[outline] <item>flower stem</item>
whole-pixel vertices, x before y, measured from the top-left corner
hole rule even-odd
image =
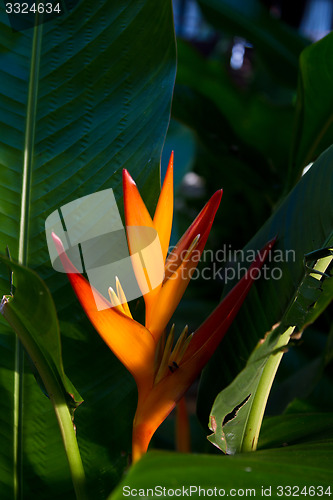
[[[132,439],[132,464],[136,463],[147,451],[150,441],[152,434],[145,423],[140,424],[136,424],[135,419],[134,420]]]
[[[176,447],[178,452],[183,453],[190,453],[191,449],[190,440],[190,430],[189,417],[186,404],[185,395],[179,401],[176,407]]]
[[[264,414],[268,398],[274,378],[284,352],[281,350],[270,356],[264,368],[255,394],[250,413],[246,426],[241,449],[242,452],[256,451],[257,447],[259,435]],[[278,349],[288,344],[291,335],[295,327],[289,327],[280,337],[274,349]]]
[[[88,499],[85,488],[85,476],[81,458],[71,414],[62,394],[53,394],[51,398],[58,422],[63,441],[64,446],[68,461],[74,488],[77,500],[86,500]]]

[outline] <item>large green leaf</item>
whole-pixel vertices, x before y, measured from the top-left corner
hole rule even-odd
[[[1,35],[2,54],[1,77],[1,124],[6,133],[1,144],[1,245],[9,245],[14,260],[18,259],[18,238],[20,226],[22,173],[24,160],[31,162],[27,183],[29,218],[27,260],[30,266],[41,268],[41,273],[49,279],[50,270],[44,234],[44,223],[47,215],[69,201],[105,188],[112,187],[117,198],[121,198],[121,171],[125,166],[136,179],[140,188],[144,189],[146,201],[150,207],[156,200],[158,192],[158,164],[169,118],[169,110],[175,70],[174,44],[170,2],[160,2],[159,7],[151,1],[125,2],[119,5],[105,1],[96,3],[89,0],[82,0],[75,11],[57,21],[52,21],[38,28],[39,48],[33,45],[34,31],[12,32],[5,14],[2,12]],[[33,144],[26,144],[27,136],[27,121],[35,130]],[[36,109],[27,116],[27,104],[34,96],[37,100]],[[30,75],[32,58],[39,67],[39,73]],[[24,156],[24,143],[29,147],[29,158]]]
[[[290,183],[298,178],[304,167],[314,160],[317,156],[333,142],[333,99],[331,94],[331,90],[333,82],[333,63],[330,55],[332,51],[333,43],[333,33],[331,33],[323,39],[312,45],[302,52],[300,59],[300,65],[297,106],[295,136],[291,165],[290,178]]]
[[[333,438],[333,413],[296,413],[294,414],[288,414],[264,419],[259,444],[260,449],[272,448],[296,444],[315,442]]]
[[[13,258],[34,268],[45,280],[53,295],[62,321],[63,353],[66,372],[85,399],[85,409],[77,409],[77,432],[88,476],[94,481],[94,498],[103,498],[123,469],[130,444],[130,432],[135,390],[132,380],[84,319],[64,276],[54,272],[50,265],[43,227],[47,216],[67,202],[105,188],[113,188],[117,200],[121,200],[121,169],[126,166],[137,181],[146,202],[151,209],[157,199],[159,160],[169,118],[169,111],[175,73],[175,47],[172,20],[171,2],[146,0],[120,2],[82,0],[71,13],[33,29],[16,32],[11,29],[7,15],[1,10],[0,121],[2,130],[0,188],[0,209],[1,253],[8,244]],[[23,362],[11,331],[2,322],[0,359],[1,426],[4,431],[1,441],[0,462],[4,472],[1,476],[1,498],[11,498],[23,489],[28,496],[73,497],[65,457],[55,419],[50,412],[49,401],[31,381],[30,371]],[[0,284],[2,295],[10,292],[8,275],[5,269]],[[118,433],[112,432],[113,425],[125,431]],[[31,439],[32,435],[41,435],[42,439]],[[78,322],[75,328],[68,320]],[[57,475],[57,488],[53,487]]]
[[[291,326],[298,324],[302,328],[308,312],[316,311],[310,306],[319,299],[312,296],[311,283],[301,283],[305,276],[304,257],[310,252],[332,245],[333,233],[332,193],[333,189],[333,147],[331,147],[316,161],[311,170],[307,173],[245,249],[243,255],[245,260],[241,265],[246,265],[248,257],[273,236],[279,235],[266,276],[262,276],[251,291],[240,312],[219,349],[204,372],[201,383],[199,402],[199,414],[204,425],[208,420],[207,412],[217,393],[231,382],[244,366],[255,346],[275,324],[281,321],[292,303],[298,290],[303,304],[300,310],[306,313],[303,318],[299,318],[294,322],[289,322]],[[301,287],[309,285],[310,294],[304,300]],[[320,293],[318,287],[319,282],[313,278],[316,282],[315,294]],[[233,280],[229,280],[225,292],[233,285]],[[243,401],[250,393],[249,391],[244,398],[236,403],[232,409]],[[332,290],[330,283],[328,293],[330,298]],[[327,280],[328,284],[333,280]],[[324,307],[322,303],[320,310]]]
[[[152,495],[152,489],[157,495],[170,496],[174,495],[187,496],[190,492],[192,497],[211,496],[225,496],[245,497],[252,496],[262,497],[262,487],[266,492],[266,496],[277,499],[281,496],[288,496],[289,491],[288,487],[294,488],[294,494],[300,494],[301,490],[309,496],[317,491],[319,496],[322,486],[328,498],[328,487],[331,487],[331,468],[333,456],[332,438],[315,442],[231,456],[192,455],[154,452],[149,453],[132,468],[129,473],[114,493],[108,499],[113,500],[122,498],[131,492],[143,498],[147,498]]]
[[[0,261],[10,269],[15,279],[15,291],[13,295],[8,295],[3,297],[0,308],[1,313],[11,325],[17,334],[28,353],[35,369],[46,387],[42,388],[47,390],[47,382],[59,385],[69,407],[74,409],[82,402],[82,398],[65,375],[62,358],[60,334],[56,311],[50,292],[36,273],[0,255]],[[47,395],[51,397],[48,391]]]

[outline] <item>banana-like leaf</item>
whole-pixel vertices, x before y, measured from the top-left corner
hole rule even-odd
[[[104,346],[83,316],[65,277],[51,269],[44,231],[46,217],[66,203],[105,188],[112,188],[117,200],[121,200],[121,169],[126,166],[136,180],[148,206],[153,207],[159,191],[159,159],[170,115],[170,106],[175,74],[175,47],[171,3],[151,0],[118,2],[82,0],[69,13],[32,29],[13,31],[3,8],[0,15],[0,125],[2,130],[0,150],[0,252],[4,253],[8,244],[13,259],[35,269],[51,290],[62,323],[64,365],[66,372],[84,398],[86,408],[77,410],[77,433],[88,478],[94,486],[94,498],[103,498],[116,481],[124,468],[129,447],[135,385],[109,350]],[[0,451],[0,464],[8,472],[1,477],[1,498],[11,498],[24,492],[26,496],[73,497],[67,464],[56,422],[47,399],[31,381],[32,377],[12,332],[1,322],[0,379],[1,405],[0,414],[2,433]],[[4,267],[0,285],[1,295],[10,294],[10,280]],[[121,432],[115,433],[113,428],[118,426]]]
[[[333,146],[318,159],[310,170],[301,180],[268,221],[243,251],[244,261],[240,266],[245,265],[252,252],[275,234],[279,236],[266,274],[262,276],[245,301],[239,316],[232,325],[223,343],[205,370],[201,381],[198,408],[202,423],[206,424],[208,419],[207,408],[211,408],[216,395],[224,387],[228,386],[245,365],[256,345],[274,325],[284,320],[280,330],[275,329],[273,333],[261,347],[266,355],[274,348],[275,340],[269,345],[276,334],[284,332],[283,327],[296,326],[301,329],[313,320],[316,315],[322,311],[332,297],[332,279],[318,274],[324,282],[310,275],[305,264],[313,267],[313,263],[304,260],[306,255],[322,248],[331,248],[333,241],[333,212],[332,207],[333,177]],[[238,410],[238,415],[242,415],[242,406],[246,401],[252,390],[248,390],[244,396],[235,402],[225,414]],[[254,351],[253,355],[259,364],[263,361]],[[226,292],[234,281],[230,280],[226,287]],[[225,419],[220,413],[220,424]],[[324,293],[319,290],[324,283]]]
[[[321,436],[318,440],[308,443],[296,444],[279,448],[229,456],[196,455],[150,452],[133,467],[114,493],[110,495],[109,500],[116,500],[131,495],[137,495],[141,498],[148,498],[152,496],[152,491],[158,496],[190,496],[196,498],[206,496],[263,497],[278,498],[282,496],[290,496],[293,491],[295,496],[321,496],[328,497],[332,494],[331,475],[331,465],[333,457],[332,437],[326,439]],[[323,418],[324,423],[327,430],[327,419]],[[308,419],[304,418],[302,422],[306,423]],[[321,419],[317,420],[319,427]]]
[[[274,448],[296,444],[309,443],[333,438],[333,413],[319,413],[304,413],[286,414],[264,419],[259,441],[259,448],[262,449]]]

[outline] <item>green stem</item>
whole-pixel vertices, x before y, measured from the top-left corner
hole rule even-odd
[[[29,215],[30,211],[31,183],[34,154],[35,130],[36,122],[38,93],[39,73],[40,59],[42,40],[42,24],[36,27],[35,25],[32,46],[31,61],[27,101],[24,148],[21,203],[20,226],[19,248],[18,259],[19,263],[27,266],[28,248]]]
[[[23,462],[22,458],[23,452],[22,439],[23,431],[22,433],[23,394],[23,379],[22,375],[24,368],[24,352],[20,341],[16,335],[15,344],[15,363],[14,386],[14,401],[13,424],[14,428],[13,445],[14,475],[13,473],[14,497],[16,499],[22,499],[22,474]]]
[[[51,396],[51,398],[54,408],[62,436],[64,446],[68,461],[75,493],[78,500],[87,500],[88,498],[85,485],[85,476],[83,466],[72,419],[70,412],[62,392],[58,391]]]
[[[250,413],[246,426],[243,439],[241,451],[244,452],[255,451],[257,448],[258,439],[265,410],[268,398],[274,378],[284,352],[281,350],[271,355],[264,368],[255,394]],[[280,337],[274,349],[278,349],[288,344],[291,335],[295,327],[289,327]]]

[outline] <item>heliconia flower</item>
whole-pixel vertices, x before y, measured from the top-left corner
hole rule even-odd
[[[153,220],[151,218],[134,182],[126,169],[123,174],[124,203],[128,245],[132,258],[144,244],[135,240],[143,237],[139,227],[152,228],[158,233],[165,269],[156,269],[157,273],[165,275],[163,281],[144,293],[146,312],[145,327],[134,320],[129,309],[124,292],[118,279],[116,279],[116,290],[109,289],[110,302],[93,290],[88,281],[79,273],[67,256],[60,239],[53,233],[53,239],[65,270],[72,286],[88,317],[102,338],[133,376],[138,388],[138,403],[133,425],[132,454],[133,461],[137,460],[147,451],[152,435],[182,397],[214,352],[236,315],[272,246],[274,241],[269,242],[260,252],[244,276],[195,333],[189,335],[186,326],[174,346],[174,326],[166,337],[165,329],[187,286],[206,243],[222,194],[221,190],[215,193],[183,236],[171,253],[167,256],[173,216],[173,157],[172,153]],[[140,289],[148,270],[139,266],[133,258],[133,267]],[[97,308],[96,295],[104,306]],[[154,263],[154,246],[149,261]]]

